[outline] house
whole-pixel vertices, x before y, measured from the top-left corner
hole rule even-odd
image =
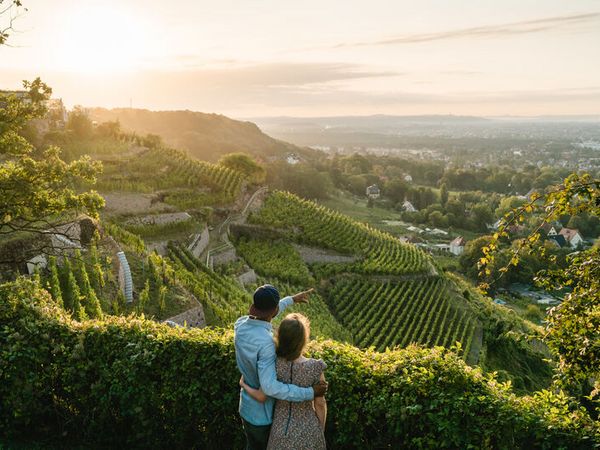
[[[406,200],[403,203],[402,208],[403,206],[404,211],[409,212],[416,212],[417,210],[410,201]]]
[[[566,247],[568,244],[564,236],[559,234],[557,235],[548,235],[547,238],[548,242],[552,243],[556,245],[556,247],[561,248]]]
[[[46,115],[42,118],[34,119],[30,122],[39,133],[45,133],[54,128],[64,128],[67,121],[68,113],[61,99],[50,99],[45,102],[46,110]],[[18,99],[27,104],[31,103],[31,100],[29,96],[29,91],[21,90],[0,90],[0,97],[13,95]],[[0,106],[6,105],[6,101],[0,99]]]
[[[446,244],[435,244],[431,246],[432,249],[442,253],[450,252],[450,245]]]
[[[408,174],[407,173],[404,177],[404,181],[409,182],[407,183],[411,183],[413,180],[412,176]]]
[[[461,255],[464,251],[464,246],[465,248],[466,240],[461,236],[457,236],[454,240],[450,242],[450,252],[455,255],[457,256]]]
[[[291,165],[295,165],[299,163],[301,161],[299,157],[296,154],[292,153],[288,155],[286,159],[286,162]]]
[[[582,245],[584,240],[582,236],[577,229],[571,229],[565,227],[560,230],[559,235],[562,235],[571,248],[576,248],[580,245]]]
[[[376,199],[380,197],[380,190],[378,186],[374,184],[372,185],[367,187],[366,190],[366,196],[372,199]]]
[[[560,223],[556,222],[551,222],[553,223],[547,223],[543,225],[542,224],[541,230],[545,233],[547,237],[556,236],[558,235],[560,230],[561,230],[562,226]]]

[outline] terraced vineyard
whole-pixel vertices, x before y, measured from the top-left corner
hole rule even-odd
[[[250,240],[242,238],[235,244],[238,252],[259,274],[267,278],[274,277],[280,280],[298,285],[308,285],[311,281],[311,276],[306,266],[298,253],[291,244],[284,242],[275,242],[263,240]]]
[[[235,197],[240,191],[243,182],[243,178],[242,174],[226,167],[190,158],[184,153],[178,150],[161,148],[152,150],[150,157],[154,158],[159,162],[170,168],[172,173],[181,180],[191,187],[201,187],[204,185],[208,185],[215,189],[221,190],[231,197]]]
[[[274,327],[278,326],[280,321],[289,313],[296,312],[303,314],[310,319],[311,338],[318,338],[333,339],[342,342],[352,342],[352,338],[350,330],[339,322],[331,313],[323,296],[316,292],[311,295],[309,304],[294,305],[286,309],[285,313],[276,318],[273,322]],[[277,286],[282,295],[288,295],[299,292],[307,287],[277,282]],[[269,280],[263,280],[264,284]]]
[[[374,346],[381,351],[398,345],[405,346],[411,343],[418,343],[429,346],[453,346],[457,341],[461,342],[465,355],[468,355],[477,323],[475,315],[467,308],[459,308],[456,299],[456,295],[451,292],[449,281],[440,277],[421,280],[412,280],[401,282],[384,282],[350,278],[338,280],[329,293],[329,305],[337,319],[352,331],[354,344],[363,347]]]
[[[145,151],[142,156],[136,158],[118,165],[106,164],[105,171],[98,183],[98,189],[106,191],[121,191],[150,192],[158,190],[180,189],[179,193],[190,196],[211,197],[205,199],[206,203],[217,204],[234,200],[242,189],[244,179],[242,174],[226,167],[202,161],[192,159],[183,152],[175,149],[158,148]],[[190,191],[185,193],[182,189]]]
[[[237,282],[232,278],[220,275],[210,269],[203,263],[192,255],[184,246],[174,243],[169,243],[168,250],[168,256],[175,264],[177,277],[188,290],[193,293],[203,306],[207,322],[212,325],[229,326],[240,316],[246,314],[251,303],[251,297],[249,293],[243,290]]]
[[[340,270],[368,275],[378,274],[383,275],[405,275],[409,274],[428,275],[435,273],[431,260],[427,255],[412,245],[404,244],[391,235],[354,220],[349,217],[287,192],[276,191],[268,196],[263,207],[249,218],[250,223],[285,229],[294,241],[335,250],[347,254],[355,254],[361,257],[360,261],[339,266]]]

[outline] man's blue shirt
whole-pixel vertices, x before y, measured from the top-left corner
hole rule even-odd
[[[247,384],[254,388],[260,388],[268,397],[264,403],[257,402],[242,389],[240,395],[239,412],[242,418],[251,424],[259,426],[271,424],[275,399],[297,402],[313,400],[314,393],[312,388],[304,388],[279,382],[276,376],[276,354],[273,340],[271,323],[265,321],[252,319],[248,316],[241,316],[234,325],[234,339],[237,365]],[[289,306],[293,304],[293,298],[288,296],[279,301],[279,313]]]

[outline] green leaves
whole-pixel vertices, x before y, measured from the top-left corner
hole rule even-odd
[[[0,435],[14,438],[59,441],[59,429],[86,446],[120,448],[241,448],[243,439],[237,411],[239,390],[231,330],[215,329],[190,330],[175,328],[134,317],[110,317],[80,323],[73,321],[35,282],[20,280],[15,283],[0,285]],[[424,349],[416,346],[380,353],[330,341],[311,342],[309,356],[323,359],[327,364],[329,414],[326,435],[330,448],[397,448],[399,442],[406,448],[586,448],[599,437],[597,426],[572,398],[562,392],[542,391],[531,397],[516,397],[508,386],[466,365],[458,355],[444,348]]]
[[[547,320],[546,341],[559,359],[558,381],[560,386],[579,396],[585,396],[588,391],[599,393],[588,381],[600,379],[600,248],[596,245],[591,248],[574,252],[567,257],[566,269],[557,268],[550,263],[545,271],[540,271],[534,279],[537,284],[547,290],[563,291],[565,287],[569,288],[561,305],[551,310]],[[501,236],[517,221],[524,221],[524,216],[531,216],[535,221],[536,225],[526,238],[517,243],[507,264],[501,268],[495,282],[507,271],[509,266],[517,266],[526,255],[539,254],[545,256],[546,248],[541,245],[540,231],[545,224],[550,224],[566,216],[576,217],[581,214],[594,217],[600,216],[600,181],[585,173],[569,175],[563,182],[543,195],[535,195],[529,203],[509,213],[500,228],[483,251],[485,258],[480,259],[482,274],[489,275],[488,271],[499,254],[498,245]],[[549,260],[556,263],[556,256]]]
[[[40,233],[54,227],[70,213],[83,211],[95,217],[104,204],[103,199],[95,191],[83,192],[76,192],[76,183],[83,181],[93,183],[101,168],[100,163],[92,161],[86,157],[68,164],[61,160],[59,148],[51,147],[45,150],[40,158],[31,157],[33,148],[19,133],[33,119],[43,120],[46,112],[46,102],[53,91],[38,78],[32,82],[23,82],[27,93],[22,95],[8,94],[0,94],[0,165],[0,192],[6,193],[0,196],[0,234],[9,234],[24,231],[32,233]]]

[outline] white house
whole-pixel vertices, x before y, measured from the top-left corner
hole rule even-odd
[[[435,244],[430,247],[433,249],[443,253],[445,252],[449,252],[450,250],[450,245],[446,244]]]
[[[416,212],[417,210],[410,201],[406,200],[405,199],[402,206],[405,211],[410,212]]]
[[[583,238],[577,229],[563,228],[558,233],[563,236],[568,244],[573,248],[577,247],[583,243]]]
[[[372,185],[367,187],[366,190],[366,196],[372,199],[376,199],[380,197],[380,190],[378,186],[374,184]]]
[[[404,181],[409,182],[407,183],[411,183],[413,180],[412,176],[408,174],[404,176]]]
[[[461,255],[464,251],[464,246],[465,248],[466,240],[461,236],[459,236],[452,241],[451,240],[450,247],[450,252],[455,255],[457,256]]]
[[[291,165],[295,165],[299,163],[300,161],[300,159],[296,154],[292,153],[288,155],[286,159],[286,162]]]

